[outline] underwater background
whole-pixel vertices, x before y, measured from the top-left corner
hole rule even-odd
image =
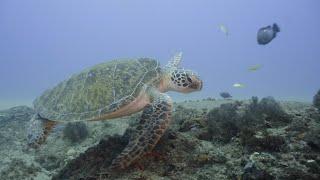
[[[320,180],[320,38],[319,34],[320,0],[270,0],[266,1],[250,0],[166,0],[158,1],[136,0],[91,0],[56,0],[38,1],[0,0],[0,180],[100,180],[104,179],[121,180],[271,180]],[[177,52],[182,52],[182,67],[196,72],[201,80],[192,94],[173,92],[166,93],[173,98],[172,108],[166,100],[156,108],[163,115],[149,117],[150,106],[134,114],[107,121],[83,122],[62,122],[55,124],[41,115],[47,112],[40,107],[33,107],[33,101],[47,90],[73,75],[100,63],[118,59],[147,57],[159,60],[163,68]],[[138,139],[141,128],[147,132],[163,120],[167,123],[153,149],[119,171],[111,168],[113,163],[130,146],[130,142],[149,143],[157,133],[154,129]],[[30,146],[30,139],[44,136],[44,141],[34,146]],[[56,101],[42,96],[39,101],[47,105]],[[52,106],[60,108],[73,102],[63,101]],[[78,104],[73,108],[82,110],[83,106]],[[94,73],[88,73],[86,78],[95,77]]]
[[[6,108],[15,105],[26,104],[31,105],[33,99],[41,94],[44,90],[53,86],[73,74],[98,63],[118,58],[141,57],[157,58],[164,66],[176,51],[184,52],[183,66],[197,71],[204,81],[204,88],[200,93],[185,96],[175,93],[174,100],[194,99],[206,97],[218,97],[220,91],[229,91],[235,98],[247,98],[253,95],[260,96],[272,95],[277,98],[304,101],[311,101],[313,95],[320,86],[319,76],[320,38],[317,33],[320,25],[318,8],[320,4],[317,0],[302,1],[298,0],[282,1],[271,0],[265,1],[248,0],[244,1],[224,0],[207,0],[196,1],[182,0],[172,1],[168,0],[160,1],[84,1],[80,0],[61,1],[27,1],[1,0],[0,5],[0,59],[1,63],[0,70],[1,91],[0,96],[0,108]],[[273,41],[266,45],[257,45],[256,35],[259,28],[273,24],[277,23],[281,30]],[[247,67],[260,64],[264,67],[253,73],[248,72]],[[221,24],[227,27],[229,32],[228,37],[218,29]],[[236,89],[231,85],[239,82],[245,84],[246,88]]]

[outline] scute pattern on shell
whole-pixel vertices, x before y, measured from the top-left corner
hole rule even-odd
[[[114,111],[129,103],[134,100],[145,85],[154,86],[158,83],[160,74],[160,64],[155,60],[147,58],[139,58],[141,59],[121,60],[115,60],[99,64],[72,76],[68,79],[60,83],[53,88],[46,91],[34,101],[34,106],[37,112],[43,117],[53,120],[67,121],[88,120]]]

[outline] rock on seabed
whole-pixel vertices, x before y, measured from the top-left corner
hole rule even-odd
[[[285,119],[271,119],[266,116],[260,117],[266,119],[256,120],[261,124],[247,124],[247,128],[243,128],[245,121],[236,125],[238,131],[228,134],[227,140],[219,141],[218,135],[209,130],[207,113],[214,108],[219,108],[221,104],[232,103],[239,103],[239,107],[234,113],[241,118],[251,101],[236,102],[232,100],[201,100],[175,103],[175,111],[173,115],[173,123],[153,151],[160,156],[145,156],[139,162],[139,166],[134,165],[121,172],[109,172],[107,169],[113,158],[119,154],[126,145],[137,121],[139,114],[126,118],[106,122],[88,123],[88,137],[83,141],[76,143],[71,143],[62,138],[60,131],[49,136],[47,143],[37,150],[26,148],[25,128],[30,117],[33,113],[32,109],[24,106],[17,107],[0,112],[0,179],[119,179],[214,179],[241,179],[245,180],[256,179],[320,179],[320,146],[319,142],[320,126],[320,114],[311,104],[295,102],[278,102],[281,107],[286,114]],[[221,131],[231,126],[223,126],[217,127]]]

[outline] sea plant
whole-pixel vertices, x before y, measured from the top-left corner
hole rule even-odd
[[[215,139],[219,140],[223,142],[229,142],[233,136],[237,134],[239,130],[237,121],[239,120],[239,117],[237,113],[237,109],[239,105],[238,103],[229,103],[225,104],[222,104],[220,107],[212,109],[207,115],[208,125],[208,130],[211,135],[212,135],[213,139]]]
[[[263,126],[267,123],[270,123],[275,126],[290,122],[290,119],[289,115],[285,112],[281,106],[273,97],[270,96],[262,98],[259,102],[259,99],[256,97],[252,97],[250,104],[248,105],[242,118],[241,119],[241,124],[246,127],[251,126]]]
[[[276,121],[286,116],[286,114],[282,107],[280,105],[273,97],[269,96],[269,97],[262,98],[260,102],[259,103],[259,109],[260,113],[261,113],[269,117],[269,120],[274,121]]]
[[[70,140],[74,143],[76,142],[80,142],[80,141],[85,139],[88,135],[88,130],[86,124],[82,122],[77,122],[75,123],[68,123],[64,129],[63,132],[64,137]]]
[[[252,97],[250,104],[245,104],[238,102],[223,104],[220,107],[212,109],[207,115],[208,127],[208,131],[213,140],[219,140],[223,142],[229,142],[231,139],[233,137],[240,134],[240,137],[245,139],[250,136],[254,135],[257,130],[268,128],[271,126],[277,126],[286,123],[290,120],[288,115],[282,108],[278,102],[272,97],[264,97],[261,101],[256,97]]]

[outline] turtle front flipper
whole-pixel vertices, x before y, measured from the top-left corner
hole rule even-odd
[[[30,124],[27,132],[28,146],[35,148],[39,147],[42,143],[43,144],[50,133],[57,124],[59,122],[52,121],[48,119],[42,117],[38,114],[35,114],[30,121]]]
[[[136,129],[135,136],[131,138],[127,146],[118,157],[115,158],[112,163],[110,169],[124,169],[143,156],[148,153],[151,152],[167,128],[171,119],[172,107],[172,102],[170,97],[166,94],[158,93],[154,99],[153,103],[146,105],[146,106],[141,116],[139,124]]]

